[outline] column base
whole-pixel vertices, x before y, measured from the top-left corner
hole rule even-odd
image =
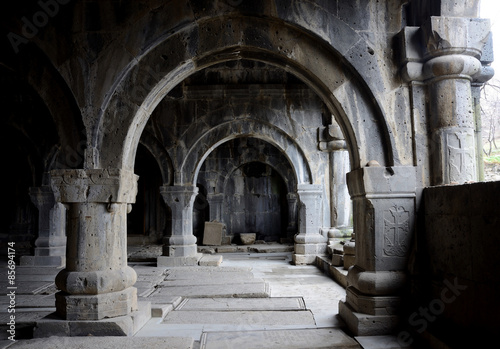
[[[66,256],[21,256],[20,261],[20,265],[23,266],[49,267],[61,268],[66,266]]]
[[[151,306],[150,302],[140,302],[139,309],[134,311],[128,315],[113,318],[94,321],[70,321],[60,319],[53,315],[50,315],[43,319],[36,322],[33,332],[33,338],[42,338],[54,336],[64,337],[85,336],[132,336],[140,330],[151,318]]]
[[[157,267],[171,267],[188,266],[192,266],[197,265],[203,254],[199,253],[197,253],[193,256],[181,257],[159,256],[157,259]]]
[[[312,243],[304,244],[296,243],[294,248],[295,252],[292,256],[292,262],[296,265],[315,264],[317,256],[327,256],[327,247],[326,243]]]
[[[56,294],[56,311],[58,315],[67,320],[73,321],[76,320],[100,320],[106,318],[111,318],[129,315],[133,311],[137,310],[137,289],[134,287],[130,287],[122,291],[91,295],[72,295],[61,291]]]
[[[393,334],[397,329],[399,322],[399,316],[395,315],[372,315],[356,312],[348,303],[341,301],[339,303],[339,314],[346,324],[349,330],[356,336],[375,336]]]

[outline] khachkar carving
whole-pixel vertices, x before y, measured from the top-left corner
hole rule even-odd
[[[448,133],[446,137],[447,155],[449,159],[448,163],[447,174],[451,183],[458,182],[463,179],[465,181],[474,179],[476,173],[474,163],[475,163],[473,154],[475,153],[474,149],[469,149],[474,143],[474,136],[471,132],[463,131],[458,131],[453,133]]]
[[[403,65],[401,73],[403,78],[410,82],[418,81],[428,85],[431,140],[429,150],[431,161],[431,184],[436,185],[466,182],[477,179],[476,142],[474,138],[475,124],[475,109],[471,83],[484,82],[490,76],[489,67],[482,65],[481,56],[490,36],[490,23],[488,19],[452,17],[432,17],[420,28],[407,27],[402,31]]]
[[[384,254],[388,256],[405,257],[409,249],[410,225],[410,212],[404,209],[404,207],[395,205],[395,206],[384,212]]]
[[[63,203],[68,207],[66,266],[56,277],[56,285],[61,291],[56,294],[56,312],[66,320],[97,320],[128,315],[137,308],[136,288],[133,287],[137,277],[135,271],[127,265],[127,248],[126,244],[127,214],[136,198],[138,177],[129,171],[118,169],[90,169],[88,170],[55,170],[51,172],[51,183],[56,201]]]

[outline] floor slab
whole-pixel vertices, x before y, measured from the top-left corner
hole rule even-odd
[[[188,337],[151,337],[147,338],[127,337],[52,337],[48,338],[43,338],[28,340],[17,342],[8,347],[10,349],[38,349],[42,348],[59,349],[77,348],[80,349],[114,349],[118,348],[123,349],[135,349],[139,348],[158,349],[189,349],[193,348],[194,340]]]
[[[229,349],[233,348],[244,349],[273,348],[285,348],[289,349],[300,348],[316,349],[321,348],[328,348],[333,349],[338,348],[351,349],[361,348],[358,343],[340,330],[331,328],[329,329],[311,329],[289,330],[271,330],[249,331],[227,332],[212,332],[204,333],[201,342],[201,349]]]
[[[174,296],[195,297],[204,298],[223,297],[221,298],[230,297],[248,297],[252,298],[261,297],[269,297],[269,288],[266,282],[260,282],[258,283],[244,283],[232,284],[210,285],[199,285],[195,287],[191,286],[180,286],[160,287],[153,293],[148,298],[154,299],[161,298],[165,296]]]
[[[210,311],[241,311],[245,310],[264,311],[290,311],[305,310],[304,300],[300,297],[275,297],[273,298],[210,298],[206,299],[192,298],[185,299],[175,310],[178,311],[197,311],[201,310]]]
[[[172,311],[163,320],[163,324],[220,324],[236,326],[265,327],[278,327],[283,328],[289,326],[297,326],[310,327],[316,325],[313,315],[310,311]]]

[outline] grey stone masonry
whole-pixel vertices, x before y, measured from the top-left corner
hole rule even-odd
[[[135,199],[137,188],[137,176],[130,171],[114,169],[101,170],[55,170],[51,172],[52,186],[56,200],[68,206],[67,259],[66,267],[56,276],[56,285],[61,291],[56,294],[56,308],[57,314],[67,320],[97,320],[109,317],[128,315],[137,308],[136,289],[132,287],[136,281],[136,272],[127,265],[126,226],[126,215]]]

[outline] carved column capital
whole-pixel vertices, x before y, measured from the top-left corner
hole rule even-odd
[[[51,183],[56,201],[66,203],[83,203],[87,202],[104,203],[134,203],[136,197],[138,176],[131,171],[120,169],[74,169],[70,170],[55,170],[51,171]]]
[[[491,25],[489,19],[478,18],[456,17],[440,17],[432,16],[422,27],[422,31],[425,47],[424,58],[425,60],[444,55],[465,55],[474,57],[478,60],[481,56],[483,48],[488,39]]]

